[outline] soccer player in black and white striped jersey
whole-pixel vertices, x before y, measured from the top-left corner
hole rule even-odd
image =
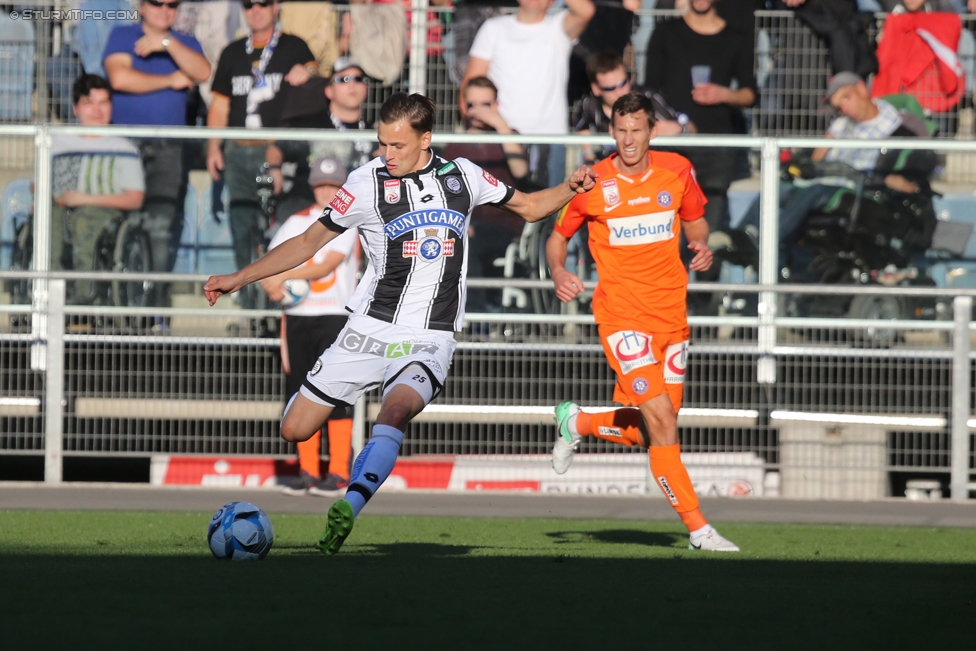
[[[261,259],[232,274],[211,277],[203,288],[212,306],[222,294],[236,292],[247,285],[301,264],[328,242],[349,228],[358,228],[370,265],[347,308],[353,313],[335,343],[321,355],[300,390],[287,405],[281,426],[281,437],[296,442],[309,439],[335,408],[352,405],[365,391],[381,386],[385,395],[369,441],[355,461],[346,495],[329,509],[327,528],[317,547],[328,556],[337,552],[350,532],[356,516],[393,469],[407,425],[441,390],[456,346],[454,332],[460,329],[464,318],[467,228],[474,206],[491,203],[505,208],[533,223],[561,209],[577,194],[593,189],[596,178],[591,169],[581,166],[568,180],[552,188],[528,194],[512,189],[466,159],[443,160],[430,151],[436,105],[423,95],[397,93],[381,106],[378,134],[381,156],[351,173],[319,220],[302,234],[278,246]]]

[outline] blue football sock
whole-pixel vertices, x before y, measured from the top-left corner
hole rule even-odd
[[[388,478],[394,467],[405,434],[389,425],[374,425],[370,441],[357,457],[353,466],[352,474],[345,498],[353,507],[354,516],[358,516],[365,505],[382,483]]]

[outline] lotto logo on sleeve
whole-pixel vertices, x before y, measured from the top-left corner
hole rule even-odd
[[[344,216],[355,200],[355,197],[346,191],[345,188],[340,188],[329,204],[330,207],[338,212]]]
[[[680,343],[669,345],[666,352],[665,356],[664,379],[666,384],[681,384],[684,382],[687,360],[688,340]]]
[[[621,373],[625,375],[638,368],[657,363],[651,347],[652,336],[643,333],[632,331],[619,331],[608,336],[607,341],[609,346],[620,365]]]
[[[493,186],[498,187],[498,182],[496,178],[486,170],[482,170],[483,177],[487,182]]]

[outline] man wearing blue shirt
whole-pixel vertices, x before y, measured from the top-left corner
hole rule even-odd
[[[102,59],[114,93],[113,124],[136,125],[183,126],[187,124],[187,97],[195,85],[210,78],[211,68],[198,41],[194,37],[171,30],[180,0],[142,0],[139,8],[141,20],[138,24],[116,27],[110,34]],[[183,210],[188,180],[188,170],[184,160],[184,149],[181,140],[142,139],[139,144],[145,170],[146,190],[144,209],[147,215],[145,226],[149,233],[152,247],[152,270],[168,272],[173,269],[183,227]],[[159,305],[166,301],[168,287],[161,283],[156,300]]]

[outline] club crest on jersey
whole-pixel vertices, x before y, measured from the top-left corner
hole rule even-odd
[[[605,205],[612,206],[620,202],[620,192],[615,178],[607,180],[601,181],[601,189],[603,194]]]
[[[619,331],[607,336],[607,342],[619,364],[624,375],[640,367],[657,363],[651,345],[652,337],[644,333],[633,331]]]
[[[667,208],[672,204],[672,198],[671,194],[667,191],[661,191],[657,197],[658,204],[662,207]]]
[[[487,182],[493,186],[497,187],[498,183],[497,179],[491,174],[485,170],[482,170],[483,177]]]
[[[400,192],[401,184],[399,179],[384,180],[384,198],[387,204],[393,204],[399,203],[400,199]]]
[[[391,221],[384,226],[384,232],[392,241],[420,228],[429,227],[435,227],[446,228],[460,237],[466,230],[466,217],[462,213],[448,209],[430,208],[432,209],[414,211],[404,214]]]
[[[355,201],[355,197],[345,190],[345,188],[340,188],[329,204],[330,207],[338,212],[342,215],[345,215],[349,208]]]
[[[449,176],[445,178],[444,183],[445,186],[448,191],[454,194],[459,194],[462,189],[462,184],[459,178],[455,176]]]
[[[443,240],[437,236],[438,230],[434,228],[424,230],[425,236],[419,240],[413,240],[404,242],[403,249],[403,257],[416,257],[426,262],[433,262],[443,257],[452,257],[454,253],[454,239]]]

